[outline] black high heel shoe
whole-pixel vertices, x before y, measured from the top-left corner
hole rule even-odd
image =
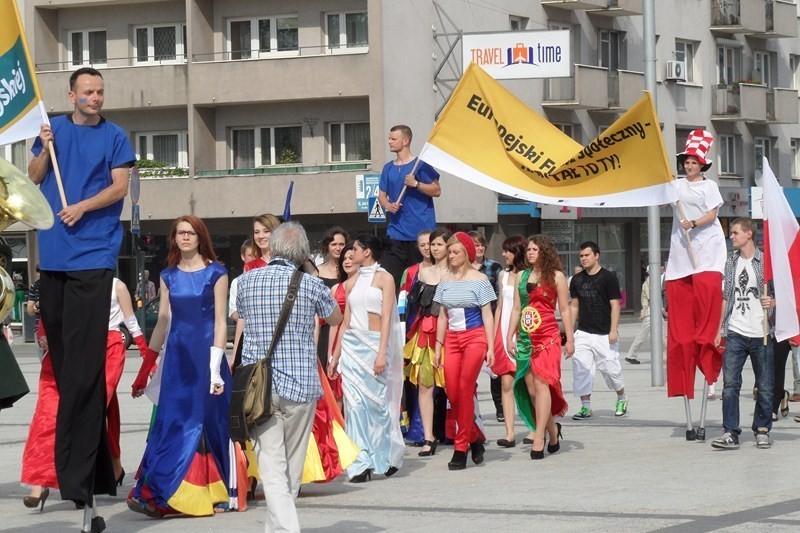
[[[387,477],[391,477],[392,476],[400,470],[398,468],[394,466],[390,466],[386,472],[383,474]]]
[[[250,486],[250,489],[248,490],[246,500],[249,501],[255,501],[255,491],[257,487],[258,481],[258,480],[254,478]]]
[[[470,444],[471,456],[474,464],[478,465],[482,463],[484,459],[485,447],[483,442],[480,438]]]
[[[787,417],[789,413],[789,406],[788,404],[790,395],[788,391],[784,389],[784,394],[782,399],[780,403],[780,412],[783,417]]]
[[[45,502],[49,496],[49,492],[50,492],[48,487],[44,487],[39,497],[27,496],[23,497],[23,504],[28,508],[35,508],[40,506],[40,513],[43,512],[43,509]]]
[[[467,461],[467,453],[464,451],[455,451],[451,460],[448,464],[448,469],[452,471],[453,470],[462,470],[466,469]]]
[[[560,423],[556,422],[557,429],[557,433],[558,441],[554,444],[548,444],[547,448],[548,454],[554,454],[560,450],[560,441],[563,437],[562,436],[562,427]]]
[[[371,481],[371,469],[366,469],[361,473],[351,478],[350,481],[352,483],[362,483],[367,481]]]
[[[126,472],[125,471],[123,467],[119,476],[116,481],[117,485],[118,486],[122,486]]]
[[[424,457],[434,456],[438,445],[438,440],[434,439],[433,441],[425,440],[422,447],[428,446],[430,450],[424,450],[419,452],[417,456]]]
[[[544,458],[544,449],[540,450],[539,450],[532,449],[530,453],[530,458],[533,460],[539,460]]]

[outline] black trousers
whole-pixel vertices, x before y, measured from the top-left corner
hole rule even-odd
[[[42,271],[40,305],[56,382],[60,396],[56,421],[55,456],[56,470],[62,499],[91,503],[93,494],[116,495],[116,487],[106,431],[106,392],[105,365],[113,271],[106,269],[67,272]]]
[[[397,291],[399,288],[403,272],[409,267],[422,261],[422,256],[417,247],[417,241],[402,241],[392,239],[390,248],[384,252],[379,263],[385,269],[393,276]]]
[[[784,398],[785,383],[786,367],[788,356],[791,351],[791,346],[788,339],[775,344],[773,349],[775,378],[773,390],[773,407],[772,412],[776,414],[779,412],[781,400]]]

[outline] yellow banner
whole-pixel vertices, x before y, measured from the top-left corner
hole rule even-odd
[[[39,131],[40,124],[46,120],[44,113],[39,107],[40,95],[33,68],[28,51],[17,6],[16,0],[0,0],[0,145],[8,144],[36,136]]]
[[[655,205],[675,202],[677,198],[655,110],[649,93],[598,137],[583,147],[523,103],[479,67],[471,63],[455,89],[420,154],[421,159],[444,171],[498,192],[537,202],[586,207],[620,207]]]

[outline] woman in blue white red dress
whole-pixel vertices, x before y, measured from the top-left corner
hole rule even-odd
[[[449,470],[461,470],[467,467],[467,449],[471,449],[472,460],[476,464],[483,462],[485,448],[483,434],[475,422],[474,404],[473,400],[478,376],[484,362],[490,367],[494,361],[494,332],[491,304],[496,298],[493,288],[485,275],[473,268],[476,252],[473,238],[462,232],[458,232],[447,242],[449,273],[437,286],[434,301],[442,306],[438,320],[434,363],[436,367],[442,367],[442,348],[446,355],[443,364],[447,395],[456,418],[457,427],[454,442],[454,454],[448,465]]]

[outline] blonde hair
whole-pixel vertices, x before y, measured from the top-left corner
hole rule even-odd
[[[451,272],[464,274],[470,270],[474,268],[472,264],[469,260],[468,254],[466,248],[457,237],[453,236],[447,240],[446,247],[448,254],[452,246],[458,245],[464,250],[465,260],[464,266],[462,266],[460,272],[453,270],[449,262],[449,257],[446,259],[448,263],[448,270]]]
[[[252,221],[253,225],[258,222],[264,226],[269,232],[273,232],[280,224],[279,218],[269,213],[265,213],[254,217]],[[254,236],[251,231],[251,237],[252,241],[251,249],[254,257],[259,258],[263,257],[261,251],[255,242]]]

